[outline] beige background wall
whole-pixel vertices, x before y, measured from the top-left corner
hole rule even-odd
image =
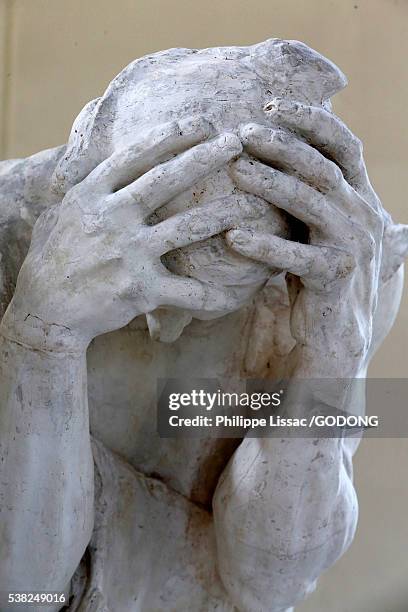
[[[302,40],[336,62],[348,76],[350,86],[335,99],[335,109],[364,142],[367,162],[372,180],[385,205],[397,220],[408,223],[408,207],[405,184],[408,142],[408,124],[406,117],[408,98],[408,0],[31,0],[0,0],[0,158],[22,156],[65,142],[73,119],[87,101],[99,95],[113,76],[131,60],[148,52],[176,46],[198,47],[234,44],[250,44],[269,37],[292,38]],[[361,507],[361,522],[356,542],[348,554],[322,581],[317,594],[298,610],[305,612],[403,612],[408,610],[408,493],[407,489],[408,441],[371,440],[363,443],[356,460],[356,477]],[[408,313],[408,290],[397,323],[371,367],[371,375],[379,377],[407,377]]]

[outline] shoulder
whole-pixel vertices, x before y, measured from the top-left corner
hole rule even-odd
[[[15,284],[19,270],[28,250],[30,244],[32,229],[39,215],[47,208],[56,202],[57,196],[51,191],[51,178],[56,167],[65,151],[65,146],[46,150],[24,159],[14,159],[0,162],[0,319],[13,293]]]
[[[65,150],[65,146],[45,150],[24,159],[13,159],[0,162],[0,228],[9,223],[28,216],[35,220],[41,213],[55,198],[52,193],[50,187],[52,175]]]

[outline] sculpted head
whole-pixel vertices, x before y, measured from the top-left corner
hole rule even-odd
[[[345,85],[345,78],[336,66],[302,43],[272,39],[253,46],[214,48],[201,50],[173,49],[146,56],[130,64],[111,83],[102,97],[89,103],[74,123],[67,150],[54,175],[54,188],[63,193],[80,181],[95,167],[115,151],[131,144],[137,134],[160,124],[189,117],[204,116],[214,127],[215,133],[229,131],[238,134],[241,125],[251,122],[271,124],[263,108],[275,97],[288,97],[310,104],[328,106],[330,97]],[[223,236],[219,235],[190,247],[170,252],[163,261],[173,272],[194,277],[203,281],[234,287],[242,296],[242,303],[246,303],[265,283],[271,274],[270,270],[233,252],[228,246]],[[153,222],[185,209],[237,191],[226,168],[208,177],[156,213]],[[260,199],[255,203],[251,195],[255,214],[245,219],[245,227],[260,228],[282,236],[288,236],[290,232],[290,220],[279,211]]]

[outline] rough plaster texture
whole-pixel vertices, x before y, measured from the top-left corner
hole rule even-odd
[[[155,432],[155,381],[158,376],[277,376],[363,376],[370,358],[392,324],[400,300],[401,264],[407,248],[407,229],[393,224],[368,181],[359,142],[331,112],[329,99],[346,81],[335,66],[301,43],[272,40],[253,47],[168,51],[138,60],[123,71],[100,99],[88,104],[75,123],[67,146],[20,161],[2,163],[1,199],[3,306],[11,302],[1,324],[3,494],[9,505],[2,530],[8,558],[0,573],[1,588],[61,589],[73,590],[72,610],[198,610],[288,611],[314,588],[316,579],[346,550],[353,537],[358,512],[350,462],[357,444],[335,440],[297,440],[191,441],[160,440]],[[297,398],[289,398],[287,410],[295,414],[300,408]],[[88,397],[93,446],[88,435]],[[281,270],[291,274],[287,290]]]

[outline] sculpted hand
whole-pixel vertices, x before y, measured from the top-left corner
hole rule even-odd
[[[307,375],[345,377],[356,375],[364,360],[371,342],[373,317],[378,292],[382,242],[386,215],[368,180],[360,143],[337,117],[322,108],[304,106],[299,103],[277,100],[267,108],[274,123],[290,130],[252,124],[244,126],[240,133],[248,154],[259,159],[238,159],[232,166],[233,178],[241,189],[261,197],[287,212],[303,224],[302,242],[295,242],[242,229],[229,232],[227,238],[232,248],[242,254],[289,273],[289,290],[292,302],[291,331],[297,343],[296,351],[301,357],[301,373]]]
[[[155,225],[149,225],[148,219],[153,212],[205,176],[223,166],[240,153],[242,146],[238,137],[226,133],[209,140],[211,128],[202,118],[163,125],[144,135],[133,146],[113,154],[68,192],[60,205],[42,216],[35,227],[30,250],[20,272],[15,295],[2,323],[4,333],[21,342],[50,350],[67,349],[86,346],[95,336],[124,326],[137,315],[150,312],[162,304],[196,310],[220,310],[234,298],[233,291],[218,289],[193,279],[173,275],[161,263],[160,257],[170,250],[202,240],[237,225],[239,214],[235,201],[224,199],[177,214]]]

